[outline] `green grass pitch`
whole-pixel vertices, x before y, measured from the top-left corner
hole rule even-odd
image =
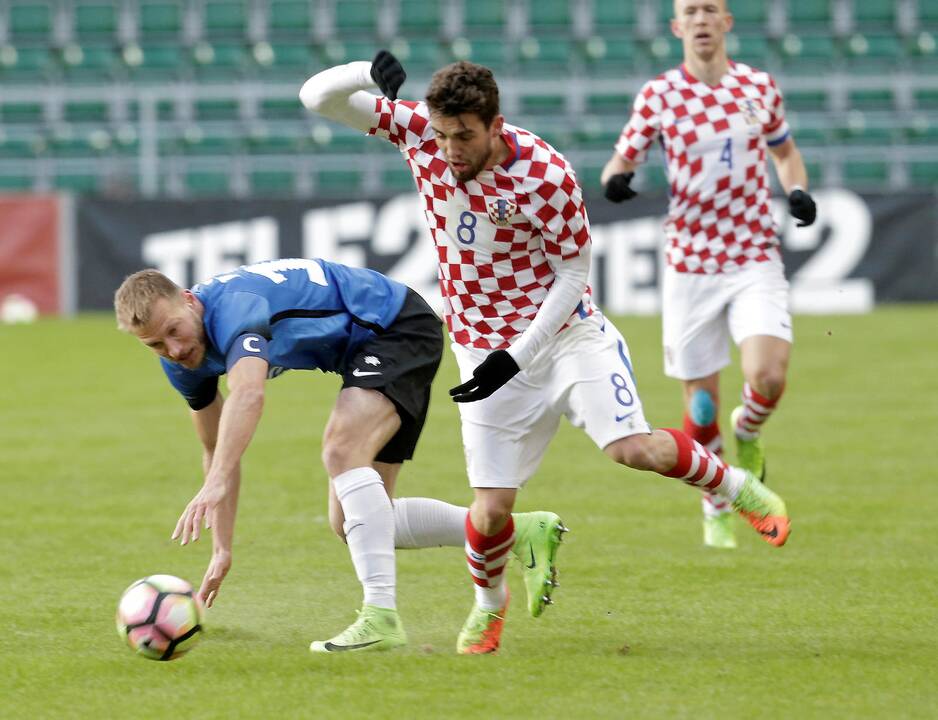
[[[311,639],[330,636],[352,622],[360,593],[345,547],[331,535],[326,518],[326,481],[319,459],[319,437],[339,384],[337,377],[295,371],[270,383],[265,416],[246,459],[233,566],[199,646],[179,662],[157,663],[133,657],[114,632],[113,615],[120,591],[137,577],[165,571],[199,582],[208,557],[208,540],[183,549],[168,540],[177,518],[200,484],[199,451],[184,405],[165,381],[154,358],[117,330],[110,315],[0,328],[0,486],[4,492],[0,517],[0,717],[380,718],[867,717],[934,717],[938,710],[938,555],[935,544],[938,511],[938,306],[885,308],[865,317],[799,317],[789,385],[780,411],[766,427],[770,482],[786,499],[794,521],[791,540],[781,551],[770,547],[739,521],[740,548],[733,553],[702,548],[698,495],[678,482],[614,466],[579,432],[564,424],[537,475],[519,497],[519,509],[554,509],[573,530],[561,550],[558,602],[537,621],[525,615],[518,568],[509,573],[516,595],[498,657],[456,657],[455,637],[472,601],[461,551],[451,548],[399,552],[399,603],[411,644],[397,653],[313,658],[306,649]],[[419,454],[401,475],[399,493],[468,502],[456,409],[445,395],[457,376],[448,352]],[[657,318],[621,318],[617,323],[629,341],[648,418],[659,427],[680,423],[679,385],[663,377]],[[724,425],[740,389],[737,371],[724,375],[722,417]]]

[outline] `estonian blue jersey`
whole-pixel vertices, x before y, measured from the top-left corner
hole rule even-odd
[[[263,357],[270,365],[270,378],[287,369],[319,369],[325,372],[344,372],[348,362],[362,344],[388,327],[400,313],[407,291],[407,287],[376,272],[313,259],[283,259],[244,266],[194,286],[192,291],[204,306],[203,322],[207,344],[205,357],[200,367],[191,370],[165,359],[160,361],[169,380],[195,410],[204,407],[214,400],[218,377],[226,372],[243,356]]]

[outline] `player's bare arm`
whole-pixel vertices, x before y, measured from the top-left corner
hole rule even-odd
[[[264,383],[267,379],[268,361],[255,357],[243,357],[234,364],[228,372],[229,395],[223,406],[220,414],[217,443],[213,454],[211,467],[199,492],[188,505],[179,520],[172,536],[174,540],[181,537],[181,545],[199,539],[202,523],[210,527],[216,509],[226,501],[234,486],[240,460],[248,446],[262,414],[264,401]]]
[[[810,225],[816,220],[816,205],[813,199],[807,191],[808,179],[804,162],[802,156],[793,139],[789,137],[786,141],[776,146],[770,146],[769,150],[778,175],[779,181],[788,196],[790,214],[799,221],[798,226],[802,227]]]

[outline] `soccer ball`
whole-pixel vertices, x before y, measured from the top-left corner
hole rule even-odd
[[[165,661],[174,659],[186,653],[197,643],[202,631],[203,608],[190,583],[172,575],[153,575],[136,581],[127,588],[121,596],[116,616],[116,624],[118,632],[132,650],[149,659]]]

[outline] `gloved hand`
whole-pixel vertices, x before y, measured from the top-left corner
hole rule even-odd
[[[372,62],[370,74],[383,95],[392,101],[397,99],[397,92],[406,79],[406,74],[401,64],[393,54],[386,50],[379,50]]]
[[[790,214],[799,221],[796,227],[802,227],[809,226],[814,223],[817,213],[816,204],[810,194],[801,189],[794,189],[788,197]]]
[[[634,198],[638,194],[629,186],[635,173],[629,172],[611,176],[605,186],[605,197],[611,201],[617,203]]]
[[[511,355],[505,350],[494,350],[474,370],[472,379],[449,390],[449,394],[455,402],[474,402],[488,397],[501,387],[521,370]]]

